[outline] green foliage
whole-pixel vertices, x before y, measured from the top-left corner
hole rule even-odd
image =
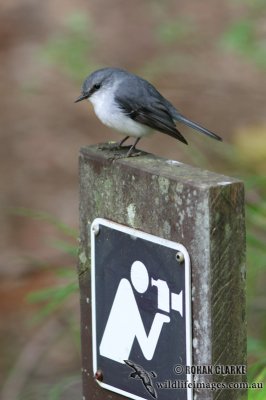
[[[168,20],[160,24],[157,28],[157,36],[162,43],[166,44],[170,44],[175,43],[181,40],[187,40],[192,36],[190,35],[194,32],[193,25],[191,21],[182,19],[183,20],[176,18],[170,22],[168,18]]]
[[[265,387],[259,390],[253,389],[249,389],[248,398],[252,400],[260,400],[265,399],[266,393],[266,351],[265,347],[261,341],[261,340],[256,339],[249,337],[248,340],[248,353],[252,355],[253,358],[256,357],[257,361],[250,363],[248,370],[248,381],[250,384],[254,382],[263,383]]]
[[[80,377],[75,375],[61,380],[48,391],[48,400],[59,400],[63,398],[64,394],[64,392],[66,392],[68,388],[77,383],[81,383],[80,381]]]
[[[156,0],[149,3],[150,11],[154,21],[154,40],[157,45],[158,50],[154,57],[147,59],[136,72],[140,75],[144,75],[146,79],[154,80],[162,74],[169,72],[186,70],[188,65],[192,65],[194,60],[194,56],[183,48],[183,43],[186,46],[192,43],[194,44],[198,42],[199,38],[195,21],[188,16],[182,16],[182,18],[177,15],[169,15],[169,3]],[[175,49],[178,44],[178,51]]]
[[[265,0],[236,0],[234,1],[242,4],[244,4],[243,3],[247,5],[251,10],[265,10],[266,6]]]
[[[62,250],[62,252],[69,255],[73,257],[77,257],[77,247],[65,241],[61,240],[54,240],[53,243],[53,247],[55,247],[57,249]]]
[[[251,311],[252,302],[256,295],[257,282],[266,277],[266,250],[265,246],[266,238],[266,207],[265,194],[266,182],[265,177],[261,176],[262,177],[257,177],[256,196],[254,196],[257,200],[249,200],[248,197],[252,197],[254,194],[254,186],[248,189],[249,183],[251,178],[246,179],[247,196],[246,207],[247,245],[247,254],[248,276],[247,284],[248,306]]]
[[[74,293],[78,293],[78,283],[76,278],[74,281],[59,286],[58,283],[55,287],[51,287],[36,291],[30,293],[27,298],[30,303],[43,303],[43,305],[34,319],[34,322],[38,322],[43,318],[48,316],[54,312]]]
[[[181,70],[185,70],[188,64],[192,62],[192,57],[186,54],[180,52],[177,54],[172,52],[168,52],[168,53],[164,55],[160,55],[145,63],[137,72],[139,75],[143,75],[147,79],[154,80],[164,72],[167,71],[171,72],[173,69],[173,65],[176,65],[179,71]]]
[[[253,62],[258,66],[266,70],[266,44],[265,37],[261,38],[257,31],[257,19],[242,19],[232,23],[222,37],[221,44],[227,49],[235,51]]]
[[[238,21],[234,23],[224,35],[224,41],[228,46],[230,48],[239,50],[243,54],[251,55],[254,50],[254,44],[255,40],[254,33],[254,28],[252,22],[249,20],[241,20],[243,21]]]
[[[261,389],[254,389],[254,388],[248,390],[248,399],[251,400],[265,400],[266,393],[265,388]],[[266,373],[266,369],[265,369],[263,374],[262,375],[258,375],[257,380],[256,378],[255,382],[260,383],[264,381],[261,379],[264,379],[265,382]]]
[[[51,65],[55,65],[60,67],[60,69],[67,73],[72,79],[78,82],[91,71],[92,71],[98,67],[94,61],[92,56],[95,40],[92,33],[93,32],[92,25],[88,17],[80,13],[74,13],[65,20],[65,25],[64,29],[46,43],[41,51],[41,56],[43,60]]]
[[[11,211],[16,215],[26,217],[45,222],[56,228],[59,234],[65,236],[67,240],[55,239],[50,242],[52,246],[73,258],[73,265],[68,267],[66,266],[58,266],[55,270],[55,275],[60,279],[54,286],[31,292],[27,298],[30,303],[39,303],[43,306],[38,311],[38,313],[34,319],[34,322],[38,322],[53,313],[63,305],[71,295],[78,292],[77,272],[75,266],[77,262],[77,243],[76,245],[77,232],[50,214],[42,211],[35,211],[24,208],[16,208]]]
[[[251,389],[251,387],[248,391],[248,399],[251,400],[265,400],[266,394],[266,356],[264,359],[260,359],[260,361],[256,363],[249,367],[249,372],[248,381],[250,384],[255,383],[263,384],[263,389]]]
[[[43,221],[51,225],[56,228],[59,232],[71,238],[77,239],[77,230],[73,229],[59,220],[55,217],[48,213],[42,211],[38,211],[20,207],[16,208],[10,209],[10,213],[11,212],[16,215],[26,217],[37,220]]]
[[[253,309],[257,298],[261,295],[258,292],[260,282],[265,282],[266,276],[266,249],[265,245],[266,241],[266,177],[264,173],[253,173],[254,161],[246,159],[244,165],[241,161],[237,168],[241,165],[242,173],[242,179],[244,180],[246,192],[246,214],[247,260],[247,313],[248,323],[254,317],[254,313],[258,314],[255,318],[260,319],[265,312],[265,303],[263,309]],[[252,336],[254,331],[249,326],[248,347],[248,379],[249,383],[256,382],[264,382],[264,389],[249,389],[248,394],[248,398],[252,400],[261,400],[266,398],[266,338],[262,328],[256,333],[260,339],[256,339]],[[240,157],[236,157],[237,163]],[[235,152],[237,155],[237,148]]]

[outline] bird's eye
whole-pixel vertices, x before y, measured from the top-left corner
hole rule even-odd
[[[94,87],[95,90],[97,90],[102,86],[99,84],[95,84]]]

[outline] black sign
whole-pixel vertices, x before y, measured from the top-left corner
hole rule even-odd
[[[96,376],[101,376],[99,383],[102,387],[134,399],[185,400],[192,400],[192,390],[188,388],[192,376],[186,374],[185,367],[191,365],[191,318],[190,265],[188,253],[182,245],[106,220],[97,218],[92,224],[91,231],[92,265],[92,319],[93,341],[93,369]]]

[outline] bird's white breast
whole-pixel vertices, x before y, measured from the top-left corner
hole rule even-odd
[[[141,137],[146,135],[150,133],[150,128],[135,121],[123,113],[116,103],[114,99],[114,93],[116,88],[114,87],[108,88],[100,89],[92,95],[89,99],[94,106],[94,110],[97,116],[101,121],[105,125],[129,136],[137,137]]]

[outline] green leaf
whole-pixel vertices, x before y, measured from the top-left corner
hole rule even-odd
[[[247,349],[249,354],[253,354],[256,353],[260,354],[263,352],[265,352],[265,347],[261,340],[258,339],[253,337],[249,336],[247,340]]]
[[[221,44],[226,48],[236,51],[250,59],[252,61],[256,63],[259,67],[266,68],[266,50],[265,39],[260,40],[256,32],[257,28],[256,19],[250,19],[252,18],[235,21],[231,26],[223,35],[221,40]]]
[[[81,385],[81,379],[79,375],[73,375],[73,376],[62,379],[49,390],[47,399],[50,400],[60,400],[63,398],[64,392],[66,392],[68,388],[74,384],[77,384],[79,381]]]
[[[160,40],[164,43],[168,43],[169,44],[174,43],[188,37],[194,30],[192,22],[187,20],[182,19],[177,19],[170,21],[168,20],[160,25],[157,30],[157,35]]]
[[[53,302],[61,301],[67,297],[78,289],[78,283],[76,282],[71,282],[64,286],[62,286],[50,287],[36,291],[32,292],[27,296],[27,300],[32,303],[37,303],[46,301]]]
[[[92,53],[96,40],[93,36],[93,31],[90,20],[84,14],[76,13],[65,19],[65,30],[59,33],[52,38],[44,45],[40,54],[43,61],[51,65],[57,66],[74,80],[79,81],[91,72],[99,67],[94,61],[91,53]]]
[[[257,371],[253,370],[253,376],[252,374],[251,376],[249,372],[249,379],[248,378],[249,384],[255,383],[258,383],[263,384],[264,387],[261,389],[250,388],[248,391],[248,398],[254,400],[265,400],[266,396],[266,384],[265,386],[266,380],[266,359],[262,360],[261,365],[258,365]],[[254,374],[255,371],[255,376]]]
[[[19,208],[13,208],[9,210],[15,215],[27,217],[37,220],[44,221],[50,224],[56,228],[61,232],[72,238],[77,238],[78,234],[76,230],[70,227],[55,217],[48,213],[41,211],[37,211],[25,208],[21,208],[17,207]]]
[[[52,243],[53,247],[57,249],[61,250],[65,253],[71,255],[69,256],[77,257],[77,246],[74,246],[65,241],[61,240],[53,240]]]
[[[78,282],[71,282],[65,286],[59,287],[59,286],[51,288],[47,288],[37,291],[31,293],[27,296],[27,300],[32,303],[36,303],[47,302],[39,311],[37,315],[33,318],[33,322],[37,323],[41,321],[45,317],[47,317],[57,310],[71,295],[78,292]]]
[[[72,267],[74,266],[71,266],[67,267],[59,267],[55,272],[58,277],[65,278],[73,280],[76,279],[77,276],[77,272],[75,268]]]
[[[252,52],[254,48],[254,29],[252,21],[248,20],[240,20],[235,22],[224,35],[222,40],[223,44],[232,49],[237,50],[244,54]]]

